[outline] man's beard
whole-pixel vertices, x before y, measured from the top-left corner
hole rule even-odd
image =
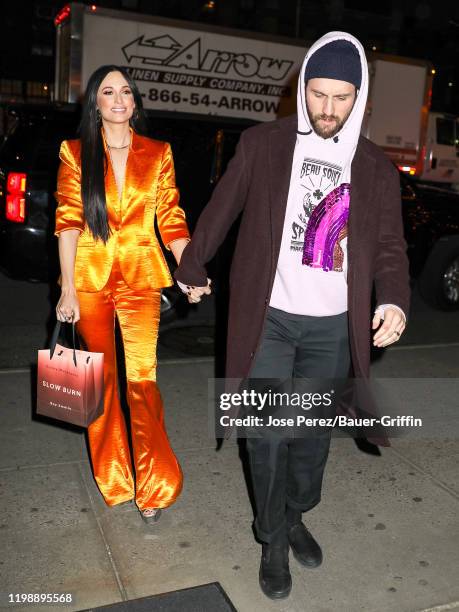
[[[352,108],[344,118],[341,118],[335,115],[331,115],[329,116],[323,113],[314,115],[311,114],[309,108],[307,108],[309,119],[313,128],[317,135],[325,139],[331,138],[337,134],[341,129],[349,116]],[[324,119],[333,120],[335,121],[329,125],[320,125],[319,121]]]

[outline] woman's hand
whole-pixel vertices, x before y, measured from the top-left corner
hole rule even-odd
[[[187,286],[187,294],[189,303],[196,303],[200,302],[203,295],[211,295],[211,281],[208,277],[208,283],[206,287]]]
[[[56,308],[56,315],[58,320],[62,322],[71,322],[76,323],[80,318],[80,312],[79,303],[76,291],[74,288],[62,288],[61,295]]]

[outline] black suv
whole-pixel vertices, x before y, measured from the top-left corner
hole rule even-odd
[[[75,137],[78,120],[78,110],[73,106],[38,108],[13,108],[9,110],[12,127],[0,149],[0,265],[10,276],[30,280],[45,281],[58,275],[57,242],[53,236],[55,203],[53,194],[55,189],[59,146],[62,140]],[[459,310],[459,194],[446,189],[419,183],[402,173],[401,177],[404,224],[412,279],[417,281],[422,295],[427,302],[442,310]],[[151,117],[152,135],[172,143],[176,165],[177,180],[189,223],[192,229],[211,193],[214,184],[233,152],[241,130],[246,126],[209,120],[193,121],[174,118]],[[166,309],[168,296],[166,291],[164,297]]]
[[[58,153],[61,140],[74,137],[77,127],[77,114],[73,106],[61,108],[17,107],[4,111],[7,115],[8,130],[0,149],[0,266],[11,276],[28,280],[43,281],[58,275],[57,242],[53,235],[53,221],[56,203],[53,196],[56,186],[56,175],[59,162]]]
[[[427,303],[441,310],[459,310],[459,193],[440,187],[415,181],[406,175],[401,173],[402,207],[405,235],[407,243],[411,278],[418,283],[420,293]]]

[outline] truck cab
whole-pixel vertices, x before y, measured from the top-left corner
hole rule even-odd
[[[426,150],[424,170],[420,178],[425,181],[454,184],[459,187],[459,118],[452,115],[436,112],[430,112],[429,117],[426,144]]]

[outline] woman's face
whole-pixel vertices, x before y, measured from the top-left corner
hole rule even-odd
[[[107,74],[100,86],[97,95],[97,106],[104,121],[118,124],[128,122],[134,113],[135,106],[133,94],[126,80],[120,72],[116,71]]]

